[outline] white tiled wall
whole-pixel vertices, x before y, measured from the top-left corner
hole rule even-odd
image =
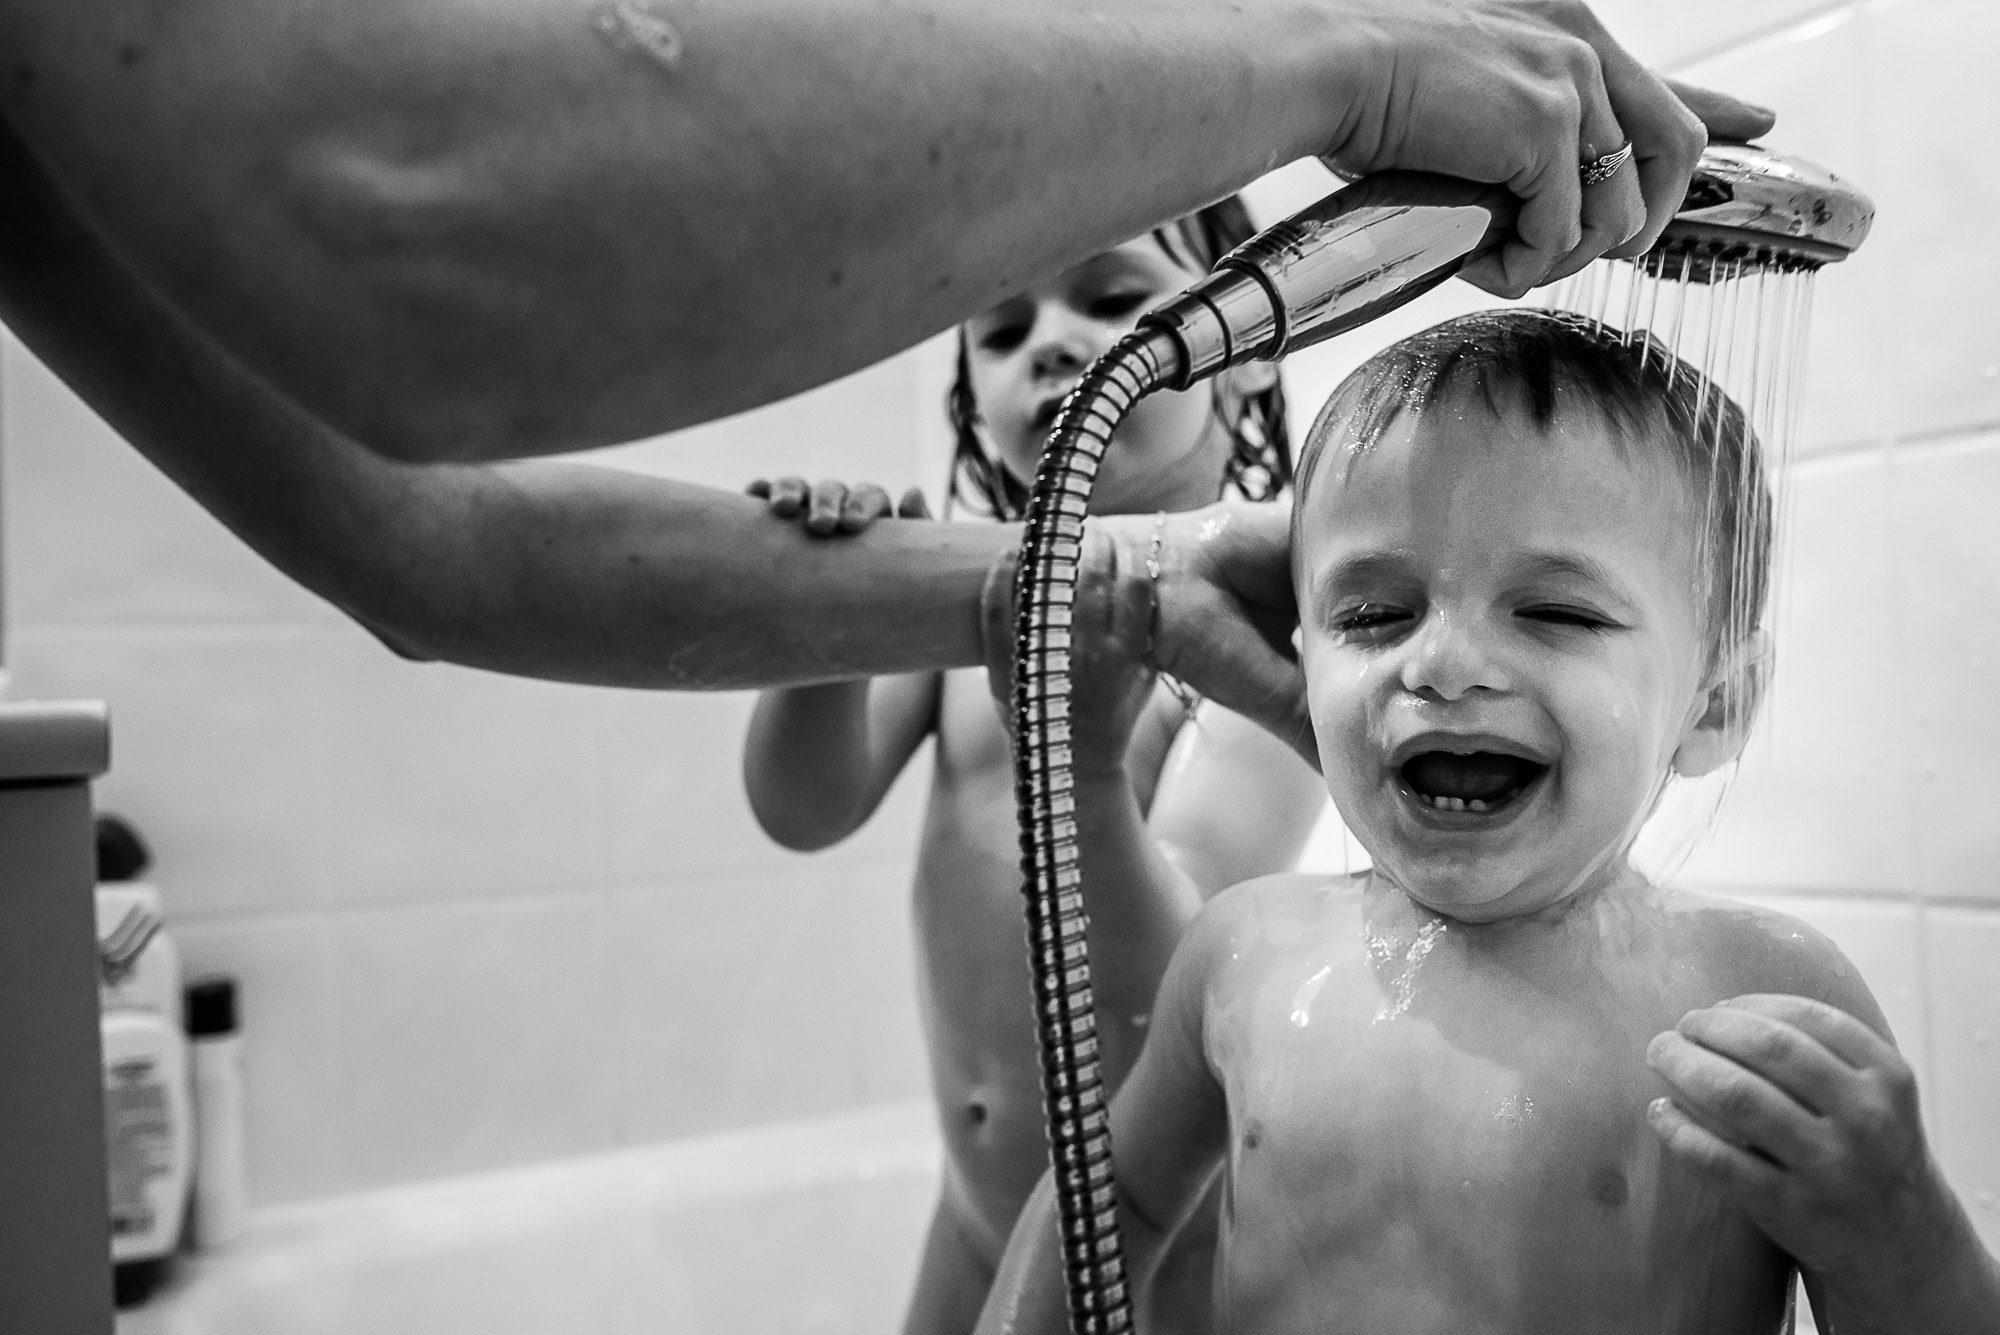
[[[833,855],[802,861],[757,837],[733,776],[746,700],[583,690],[401,663],[247,554],[9,345],[4,366],[9,660],[22,695],[102,695],[114,703],[116,765],[101,794],[148,831],[189,960],[245,979],[258,1194],[269,1202],[918,1092],[921,1068],[910,997],[905,892],[920,773],[912,775],[872,827]],[[2000,708],[1991,699],[2000,638],[2000,264],[1991,221],[2000,215],[2000,8],[1989,0],[1602,0],[1600,12],[1648,60],[1777,107],[1775,143],[1851,174],[1882,206],[1874,238],[1820,281],[1789,590],[1771,711],[1714,835],[1684,868],[1688,881],[1738,889],[1801,914],[1842,944],[1868,978],[1920,1075],[1939,1150],[1991,1241],[2000,1239],[2000,738]],[[787,405],[612,454],[614,462],[732,486],[779,470],[936,484],[941,359],[935,346]],[[1304,353],[1287,370],[1301,429],[1336,380],[1384,339],[1479,303],[1448,285],[1367,333]],[[1328,188],[1313,165],[1287,170],[1253,196],[1265,216]]]
[[[261,562],[127,448],[10,340],[0,375],[0,440],[5,449],[7,660],[16,697],[100,696],[114,708],[114,764],[98,802],[132,818],[155,847],[159,882],[191,970],[235,973],[245,1001],[254,1193],[267,1203],[914,1095],[925,1088],[912,994],[906,901],[923,760],[868,828],[834,852],[808,859],[778,851],[755,829],[735,774],[749,696],[656,694],[571,687],[401,660]],[[732,486],[780,472],[936,483],[944,370],[933,347],[761,413],[599,456],[604,462]]]

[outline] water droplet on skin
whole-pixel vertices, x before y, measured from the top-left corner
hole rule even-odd
[[[1402,970],[1389,981],[1390,1001],[1381,1008],[1375,1018],[1376,1023],[1397,1018],[1407,1012],[1414,1000],[1417,975],[1422,963],[1448,929],[1442,920],[1434,919],[1423,924],[1415,939],[1404,954]],[[1396,956],[1396,946],[1385,938],[1378,936],[1371,931],[1367,936],[1367,946],[1372,959],[1378,964],[1389,964]]]
[[[1290,1020],[1295,1027],[1304,1028],[1309,1024],[1311,1003],[1332,973],[1332,965],[1325,965],[1301,984],[1293,998]]]
[[[591,16],[592,27],[620,49],[637,50],[662,67],[670,69],[677,67],[683,52],[683,42],[677,30],[642,0],[605,0]]]

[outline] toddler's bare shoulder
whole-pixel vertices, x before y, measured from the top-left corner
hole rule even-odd
[[[1205,957],[1220,953],[1236,956],[1252,953],[1256,945],[1276,943],[1324,928],[1329,916],[1357,910],[1365,877],[1306,873],[1277,873],[1239,883],[1208,901],[1183,937],[1183,950]]]
[[[1830,938],[1806,922],[1778,910],[1721,897],[1674,890],[1662,895],[1675,929],[1676,952],[1700,967],[1721,994],[1783,993],[1814,997],[1850,1010],[1874,1012],[1875,1005],[1853,964]]]

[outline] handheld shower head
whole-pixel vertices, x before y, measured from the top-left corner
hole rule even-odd
[[[1168,384],[1178,389],[1243,360],[1273,360],[1371,321],[1441,283],[1506,239],[1519,205],[1504,189],[1421,173],[1389,171],[1339,190],[1261,233],[1222,259],[1209,276],[1142,320],[1140,328],[1169,334],[1178,353]],[[1840,177],[1808,161],[1747,144],[1714,144],[1705,149],[1682,204],[1656,244],[1633,263],[1656,274],[1674,266],[1675,276],[1699,284],[1759,267],[1795,272],[1842,259],[1865,239],[1873,217],[1873,202]]]
[[[1873,201],[1844,179],[1810,161],[1746,144],[1714,144],[1705,149],[1682,205],[1654,247],[1639,259],[1643,267],[1659,269],[1676,266],[1686,256],[1685,272],[1675,275],[1696,283],[1712,282],[1725,264],[1793,271],[1810,270],[1845,258],[1866,239],[1874,217]]]

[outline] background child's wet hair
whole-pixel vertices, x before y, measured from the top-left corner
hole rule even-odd
[[[985,446],[980,437],[978,406],[972,390],[965,337],[962,328],[958,336],[956,372],[947,397],[947,416],[956,439],[948,492],[950,504],[970,504],[978,511],[1006,521],[1024,516],[1030,491]],[[1217,495],[1232,490],[1246,500],[1274,500],[1292,481],[1293,459],[1282,384],[1275,378],[1269,389],[1244,397],[1234,421],[1218,419],[1233,443]],[[1240,197],[1231,196],[1150,233],[1162,251],[1197,274],[1206,273],[1220,257],[1252,237],[1256,230]]]
[[[1768,595],[1774,510],[1761,447],[1736,402],[1659,344],[1566,312],[1512,309],[1468,315],[1442,323],[1381,351],[1342,382],[1313,425],[1300,459],[1297,506],[1304,508],[1316,473],[1336,454],[1348,468],[1397,420],[1474,396],[1492,414],[1524,413],[1545,430],[1564,408],[1594,412],[1614,426],[1614,442],[1621,451],[1665,448],[1696,503],[1708,587],[1698,592],[1713,655],[1741,646],[1761,623]]]

